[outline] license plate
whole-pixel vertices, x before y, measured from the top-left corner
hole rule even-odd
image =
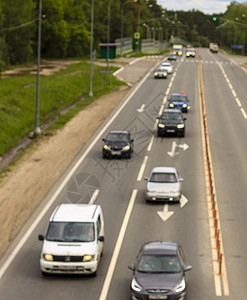
[[[149,299],[167,299],[167,296],[165,295],[149,295]]]
[[[167,132],[175,132],[175,130],[173,129],[168,129]]]
[[[121,155],[121,151],[112,151],[112,155]]]

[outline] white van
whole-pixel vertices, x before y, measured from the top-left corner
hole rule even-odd
[[[55,273],[91,274],[96,275],[98,264],[103,252],[104,234],[104,223],[102,211],[100,205],[80,204],[62,204],[57,206],[50,218],[47,230],[45,236],[39,234],[39,240],[43,241],[43,243],[40,260],[40,265],[42,274]]]

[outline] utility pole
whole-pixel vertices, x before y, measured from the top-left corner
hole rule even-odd
[[[42,12],[42,0],[40,0],[39,5],[39,14],[38,33],[38,52],[37,63],[37,67],[36,92],[36,109],[35,122],[34,137],[39,136],[37,135],[41,134],[41,130],[39,126],[39,98],[40,90],[39,86],[40,74],[40,57],[41,39],[41,30]]]
[[[89,92],[89,96],[93,96],[92,85],[93,79],[92,81],[93,65],[93,36],[94,14],[94,0],[92,0],[91,3],[91,29],[90,46],[90,83]]]

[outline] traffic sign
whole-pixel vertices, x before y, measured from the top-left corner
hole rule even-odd
[[[140,33],[139,32],[135,32],[134,35],[135,40],[136,39],[140,39]]]

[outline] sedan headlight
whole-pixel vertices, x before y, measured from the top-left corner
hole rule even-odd
[[[177,128],[182,129],[180,128],[184,128],[184,124],[179,124],[178,123]]]
[[[182,280],[174,289],[176,293],[182,292],[185,288],[186,286],[184,277]]]
[[[159,123],[158,126],[160,128],[165,128],[165,124]]]
[[[102,147],[106,150],[110,149],[111,148],[107,145],[105,145]]]
[[[94,258],[94,256],[92,255],[84,255],[83,258],[83,262],[88,262],[93,260]]]
[[[50,254],[45,253],[43,256],[46,261],[53,261],[53,256],[54,255]]]
[[[165,76],[167,76],[167,73],[165,72],[162,74]]]
[[[131,287],[134,291],[139,292],[142,290],[141,284],[140,286],[137,282],[133,277],[131,284]]]
[[[175,104],[171,103],[170,102],[169,107],[174,107],[174,105]]]
[[[187,104],[185,104],[181,105],[185,108],[187,107]]]
[[[123,147],[123,151],[124,150],[128,151],[130,149],[130,145],[125,145],[127,146]]]
[[[154,76],[157,76],[159,74],[156,72],[155,71]]]

